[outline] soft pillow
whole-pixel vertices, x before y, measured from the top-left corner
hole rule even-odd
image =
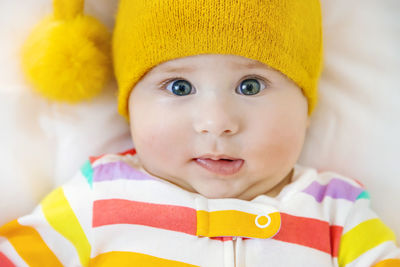
[[[324,0],[323,5],[325,64],[320,84],[320,102],[312,118],[312,122],[300,162],[324,170],[332,170],[356,179],[363,183],[371,195],[372,207],[395,232],[400,237],[400,170],[398,160],[400,156],[400,81],[400,22],[398,15],[400,11],[400,2],[396,0],[358,0],[354,1],[338,0],[334,1]]]

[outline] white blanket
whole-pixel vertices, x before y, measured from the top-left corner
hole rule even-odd
[[[325,65],[320,84],[320,100],[313,117],[300,163],[315,167],[320,170],[332,170],[363,182],[371,194],[373,208],[396,233],[400,239],[400,104],[400,24],[400,2],[396,0],[322,0],[324,32],[324,49]],[[73,175],[88,156],[123,150],[132,146],[128,126],[116,111],[116,83],[111,82],[100,97],[91,102],[74,106],[52,103],[34,94],[22,75],[18,55],[20,47],[33,25],[51,11],[51,0],[19,0],[15,1],[0,1],[0,216],[0,225],[28,212],[48,193]],[[86,11],[102,20],[112,29],[117,0],[86,0]]]

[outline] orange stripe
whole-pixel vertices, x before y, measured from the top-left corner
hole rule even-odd
[[[272,239],[300,245],[316,249],[332,255],[336,257],[338,252],[338,248],[342,227],[338,226],[330,226],[328,222],[315,219],[295,216],[283,213],[281,213],[282,222],[280,231]],[[332,243],[330,236],[334,236]]]
[[[387,259],[379,262],[375,265],[372,267],[399,267],[400,265],[400,259]]]
[[[0,266],[3,267],[16,267],[1,251],[0,254]]]
[[[263,239],[270,238],[276,234],[279,230],[281,225],[281,219],[279,211],[270,213],[265,216],[257,216],[257,215],[236,210],[222,210],[209,212],[204,210],[197,210],[197,230],[196,235],[201,236],[209,237],[232,236],[237,236],[253,238],[261,238]],[[256,223],[260,224],[258,227]],[[265,225],[265,227],[261,226]]]
[[[17,220],[14,220],[5,225],[0,228],[0,235],[5,237],[12,245],[17,252],[22,258],[29,266],[36,266],[40,267],[45,266],[62,266],[61,262],[57,258],[47,245],[43,240],[40,235],[33,227],[20,225]]]
[[[128,267],[132,266],[151,267],[155,266],[160,267],[196,267],[193,265],[177,261],[165,259],[149,255],[133,252],[129,252],[115,251],[101,254],[92,259],[89,266],[97,266],[95,267],[108,266]]]
[[[171,205],[166,205],[132,201],[121,199],[109,199],[107,200],[98,200],[93,203],[93,227],[97,227],[105,225],[116,224],[137,224],[186,233],[192,235],[196,235],[196,210],[187,207]]]

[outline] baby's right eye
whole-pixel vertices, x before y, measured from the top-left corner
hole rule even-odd
[[[172,93],[178,96],[184,96],[189,95],[192,91],[193,87],[192,86],[188,81],[180,79],[176,80],[168,81],[165,83],[167,84],[166,89]]]

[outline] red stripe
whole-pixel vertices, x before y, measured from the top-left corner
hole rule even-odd
[[[129,154],[130,155],[135,155],[136,153],[136,149],[134,148],[130,148],[132,149],[129,149],[125,151],[124,151],[116,154],[122,156]],[[97,156],[91,156],[90,155],[89,160],[91,163],[92,164],[99,159],[109,154],[106,154],[108,153]]]
[[[343,228],[342,226],[338,226],[332,225],[334,226],[330,226],[330,230],[331,246],[332,249],[331,254],[333,257],[337,257],[338,255],[339,247],[342,234]]]
[[[99,159],[106,155],[107,154],[103,154],[99,156],[90,156],[89,159],[90,163],[92,164]]]
[[[364,184],[360,181],[356,179],[353,179],[356,183],[360,185],[364,190],[365,188]]]
[[[226,241],[230,241],[234,239],[231,237],[223,236],[221,237],[211,237],[209,238],[213,240]]]
[[[196,215],[196,210],[191,208],[180,206],[156,204],[118,199],[109,199],[107,200],[98,200],[94,202],[93,209],[93,227],[97,227],[105,225],[116,224],[136,224],[148,226],[175,231],[186,233],[192,235],[196,235],[197,220]]]
[[[3,267],[17,267],[7,258],[9,257],[5,256],[1,251],[0,253],[0,266]]]
[[[330,226],[328,222],[315,219],[295,216],[283,213],[281,213],[282,224],[281,225],[281,230],[272,238],[277,240],[309,247],[325,252],[334,256],[337,256],[338,247],[340,239],[340,235],[342,230],[342,226]]]
[[[233,239],[232,237],[228,236],[223,236],[219,237],[209,237],[210,239],[222,241],[224,242],[225,241],[232,241]],[[253,239],[251,238],[243,237],[242,240]]]
[[[118,199],[96,200],[93,206],[93,227],[115,224],[135,224],[142,225],[186,233],[192,235],[196,235],[197,227],[196,210],[191,208],[180,206],[156,204]],[[340,226],[330,226],[328,222],[315,219],[302,217],[281,213],[281,218],[282,222],[280,231],[272,238],[281,241],[300,245],[316,249],[337,257],[340,240],[343,228]],[[214,237],[213,240],[227,241],[232,240],[232,237]]]
[[[130,148],[132,149],[129,149],[123,152],[117,154],[123,156],[128,154],[131,155],[135,155],[136,153],[136,149],[134,148]]]

